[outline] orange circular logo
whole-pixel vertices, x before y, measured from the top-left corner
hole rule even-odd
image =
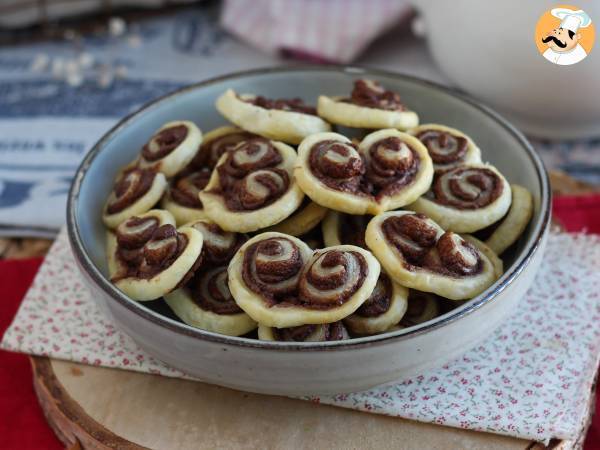
[[[535,42],[539,51],[546,60],[558,65],[570,65],[575,64],[585,59],[592,49],[595,41],[595,28],[591,18],[584,10],[572,5],[559,5],[543,13],[538,21],[535,32]]]

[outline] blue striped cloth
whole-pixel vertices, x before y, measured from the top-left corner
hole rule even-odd
[[[124,37],[94,36],[82,39],[82,46],[98,64],[108,64],[126,72],[126,77],[115,80],[106,87],[101,87],[96,78],[97,67],[86,72],[82,85],[74,87],[53,75],[51,67],[41,71],[31,70],[41,53],[54,61],[59,58],[65,61],[76,55],[73,45],[67,42],[34,44],[0,49],[0,236],[53,236],[64,222],[66,194],[75,169],[83,156],[98,138],[120,118],[134,110],[147,101],[188,83],[227,72],[282,63],[277,57],[263,54],[225,34],[218,26],[218,12],[210,2],[188,10],[135,24],[135,30]],[[445,82],[421,41],[408,38],[404,34],[379,41],[371,52],[366,52],[357,63],[406,72],[440,82]],[[600,184],[600,138],[570,142],[533,141],[549,168],[559,168],[578,178]],[[134,36],[142,46],[132,46]]]

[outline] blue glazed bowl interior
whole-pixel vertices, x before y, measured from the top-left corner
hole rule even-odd
[[[164,123],[173,120],[192,120],[205,132],[227,123],[214,108],[215,99],[228,88],[241,92],[260,94],[272,98],[300,97],[310,104],[315,104],[319,94],[344,95],[350,91],[354,80],[360,77],[368,77],[379,81],[388,88],[399,92],[405,104],[419,113],[421,123],[440,123],[460,129],[472,137],[481,149],[483,159],[495,165],[511,183],[523,185],[533,194],[535,205],[533,218],[525,233],[505,259],[505,274],[496,284],[470,303],[480,303],[492,297],[493,291],[516,274],[538,242],[548,222],[550,196],[547,177],[541,162],[521,134],[488,109],[445,88],[410,77],[368,69],[329,67],[295,68],[257,70],[207,81],[181,90],[157,100],[125,119],[100,140],[84,160],[78,172],[70,195],[68,224],[72,244],[95,266],[91,269],[106,276],[105,231],[101,218],[101,212],[118,169],[132,160],[151,135]],[[105,276],[104,289],[111,289]]]

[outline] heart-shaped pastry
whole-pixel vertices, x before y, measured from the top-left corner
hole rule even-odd
[[[500,255],[509,247],[514,244],[524,231],[533,214],[533,199],[531,193],[525,188],[519,185],[511,184],[512,202],[508,212],[499,223],[491,225],[492,230],[485,240],[485,244],[491,248],[496,254]],[[482,232],[487,232],[485,228]]]
[[[223,154],[212,174],[208,185],[199,194],[200,199],[209,218],[225,230],[243,232],[255,231],[278,223],[293,213],[302,203],[304,195],[292,175],[292,171],[296,158],[296,152],[286,144],[262,138],[253,138],[239,143],[235,148]]]
[[[259,324],[258,331],[258,337],[260,340],[275,341],[300,342],[322,342],[343,340],[349,338],[348,332],[341,321],[328,324],[314,324],[283,328],[274,328]]]
[[[442,125],[436,124],[423,124],[408,131],[408,133],[418,138],[426,147],[433,162],[434,170],[446,170],[460,165],[469,164],[481,164],[481,152],[479,148],[470,137],[457,129]]]
[[[232,149],[242,141],[257,137],[259,136],[234,126],[226,126],[219,127],[204,134],[201,146],[188,166],[193,172],[202,169],[213,169],[216,165],[223,154],[227,151]]]
[[[431,189],[424,195],[405,208],[423,213],[434,220],[444,229],[460,233],[470,233],[484,228],[500,220],[507,212],[512,201],[511,188],[504,176],[493,166],[486,164],[470,164],[436,172]]]
[[[244,234],[225,231],[216,224],[207,219],[203,219],[186,224],[189,226],[201,232],[203,236],[202,263],[200,269],[206,269],[213,268],[217,266],[227,266],[237,251],[249,238]]]
[[[104,208],[102,218],[105,225],[109,228],[115,228],[122,222],[130,217],[142,214],[153,208],[159,201],[163,195],[167,187],[167,181],[164,175],[151,170],[138,168],[134,166],[130,165],[118,175]]]
[[[270,139],[296,144],[309,135],[330,130],[331,126],[324,120],[318,116],[314,108],[307,105],[300,99],[278,99],[274,100],[251,94],[238,94],[230,89],[219,97],[216,103],[217,110],[230,121],[243,129]]]
[[[344,323],[351,332],[357,335],[370,335],[384,332],[394,325],[398,324],[404,315],[407,309],[407,299],[409,294],[409,290],[390,279],[382,270],[375,288],[367,300],[355,312],[344,319]]]
[[[380,265],[370,252],[354,246],[337,246],[313,251],[302,241],[291,236],[273,232],[258,234],[241,247],[229,264],[229,286],[238,305],[260,324],[271,327],[284,328],[310,324],[320,324],[336,322],[354,312],[372,293],[380,273]]]
[[[375,216],[368,225],[365,236],[366,244],[376,256],[392,279],[404,286],[427,292],[431,292],[453,300],[469,299],[479,294],[492,285],[498,277],[497,268],[486,254],[477,246],[476,242],[470,241],[451,231],[445,231],[434,221],[422,214],[406,211],[392,211]]]
[[[331,209],[351,214],[374,214],[401,207],[414,201],[429,189],[433,175],[433,166],[427,150],[419,140],[412,136],[393,129],[387,129],[374,132],[366,136],[357,147],[345,136],[335,133],[319,133],[308,137],[300,144],[294,174],[302,190],[315,202]]]
[[[212,171],[207,168],[183,173],[170,180],[168,188],[161,201],[161,206],[172,214],[179,226],[195,220],[207,218],[202,203],[199,198],[199,192],[205,188],[209,181]]]
[[[398,93],[387,90],[375,80],[359,79],[354,82],[354,88],[349,97],[331,97],[320,95],[318,101],[318,114],[329,122],[347,127],[377,129],[391,128],[406,130],[417,126],[419,122],[418,114],[408,109],[402,102]]]
[[[188,325],[205,330],[232,336],[241,336],[255,329],[257,325],[235,302],[229,290],[227,277],[227,265],[198,271],[192,279],[184,286],[170,293],[165,295],[165,301],[177,316]]]
[[[154,300],[174,290],[191,278],[199,265],[203,241],[202,233],[190,227],[175,228],[174,219],[169,212],[158,210],[152,210],[145,214],[130,218],[120,224],[114,232],[109,232],[107,238],[107,253],[112,260],[108,262],[112,282],[129,297],[139,301]]]
[[[162,126],[142,148],[138,163],[139,167],[146,169],[150,169],[164,173],[167,178],[173,177],[187,166],[191,161],[198,151],[202,142],[202,133],[198,127],[191,121],[173,121]]]

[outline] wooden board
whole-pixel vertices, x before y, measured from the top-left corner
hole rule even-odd
[[[245,393],[201,383],[119,370],[94,367],[33,356],[34,386],[40,403],[49,423],[64,444],[72,449],[137,449],[144,448],[167,449],[239,449],[312,448],[449,449],[536,450],[546,447],[530,441],[421,423],[284,398]],[[559,173],[551,173],[554,192],[574,194],[588,192],[593,189]],[[581,448],[587,427],[576,442],[552,441],[548,448],[559,449]],[[9,242],[12,256],[27,256],[27,241]],[[44,245],[35,242],[30,248],[38,253]]]
[[[66,447],[90,449],[138,449],[142,448],[165,449],[337,449],[360,448],[395,449],[464,449],[521,450],[545,447],[528,441],[507,437],[415,422],[280,397],[251,394],[196,382],[112,369],[94,367],[36,357],[32,359],[35,389],[48,421]],[[572,448],[562,443],[554,442],[551,448]]]

